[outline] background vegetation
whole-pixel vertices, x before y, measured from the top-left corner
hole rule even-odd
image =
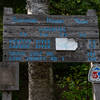
[[[56,97],[55,98],[55,99],[60,100],[92,100],[92,88],[91,83],[89,83],[87,78],[89,68],[89,64],[87,63],[57,63],[55,64],[54,62],[53,66],[54,74],[54,79],[55,85],[54,87],[56,92],[54,92]],[[98,17],[99,24],[100,22],[100,0],[48,0],[50,1],[49,6],[49,14],[64,15],[81,15],[86,14],[86,13],[88,9],[95,9],[97,13]],[[2,38],[3,26],[2,22],[3,14],[3,7],[11,7],[13,8],[15,13],[26,13],[26,8],[25,10],[26,4],[26,0],[0,0],[0,61],[2,61]],[[13,96],[13,100],[27,100],[28,94],[28,80],[27,67],[27,63],[21,63],[20,66],[20,91],[14,92]]]

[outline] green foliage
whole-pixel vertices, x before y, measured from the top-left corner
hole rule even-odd
[[[26,0],[0,0],[0,15],[2,16],[3,15],[3,11],[4,7],[12,7],[14,11],[14,12],[19,13],[25,13],[26,12],[25,8],[26,4]]]
[[[50,0],[50,4],[49,8],[50,10],[50,14],[66,15],[73,15],[82,14],[86,14],[86,11],[89,9],[96,9],[98,12],[100,8],[100,0],[60,0],[54,1],[56,0]]]
[[[58,93],[59,94],[61,95],[56,99],[61,100],[92,100],[92,88],[91,83],[88,82],[88,75],[89,65],[87,64],[80,63],[76,64],[72,63],[70,64],[66,63],[66,64],[62,66],[63,67],[58,69],[60,70],[59,71],[63,69],[64,68],[65,71],[63,72],[67,73],[62,76],[58,73],[56,71],[57,76],[56,74],[55,80],[57,85],[56,87],[56,91],[59,91],[57,92],[56,97]],[[57,63],[55,67],[58,66]],[[57,69],[59,68],[55,68],[54,70]],[[61,92],[59,92],[60,89]],[[60,63],[59,65],[61,65]],[[66,65],[66,69],[65,67]]]

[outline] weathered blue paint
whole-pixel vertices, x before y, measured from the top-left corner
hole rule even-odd
[[[96,40],[89,40],[89,48],[91,49],[95,49],[96,47]]]
[[[12,19],[13,22],[20,23],[38,23],[38,20],[36,19],[18,19],[14,16]]]
[[[79,33],[79,37],[87,37],[87,34],[85,33]]]
[[[66,33],[59,33],[59,37],[67,37],[68,34]]]
[[[40,36],[43,37],[48,37],[48,33],[41,33],[40,31]]]
[[[61,26],[53,27],[54,26],[50,27],[45,27],[41,28],[41,26],[38,30],[40,33],[41,31],[44,32],[42,31],[49,32],[58,32],[56,31],[61,32],[66,32],[66,28]]]
[[[46,57],[28,57],[27,56],[26,61],[46,61]]]
[[[28,35],[28,34],[24,32],[20,32],[19,35],[25,37],[29,36]]]
[[[43,39],[39,40],[35,40],[33,41],[30,39],[18,39],[12,40],[14,39],[10,40],[9,41],[9,48],[12,49],[12,48],[15,49],[19,49],[17,48],[22,49],[27,49],[31,48],[42,49],[50,49],[51,47],[51,41],[49,40]],[[35,45],[34,43],[35,41],[36,43]],[[33,47],[32,45],[33,44]]]
[[[62,55],[62,61],[66,60],[65,59]]]
[[[88,24],[88,21],[87,20],[83,20],[76,18],[74,18],[74,21],[78,24]]]
[[[95,52],[91,51],[89,52],[88,53],[88,61],[96,61],[96,57]]]
[[[95,52],[91,51],[89,53],[88,51],[88,56],[92,56],[91,57],[95,56]]]
[[[60,19],[55,19],[57,20],[50,18],[47,17],[46,22],[49,23],[59,24],[63,24],[64,22],[64,20]]]
[[[39,49],[50,49],[51,45],[50,46],[51,43],[50,42],[52,41],[48,40],[36,40],[36,48]]]
[[[88,61],[92,61],[90,62],[95,61],[96,61],[96,57],[88,57]]]
[[[42,51],[38,52],[38,51],[34,52],[30,52],[29,55],[30,56],[42,56]]]
[[[25,52],[20,52],[22,51],[18,52],[20,51],[12,51],[11,53],[11,51],[7,53],[11,56],[25,56],[26,55]]]
[[[10,56],[9,59],[9,61],[22,61],[21,57]]]
[[[97,48],[96,47],[96,40],[93,40],[93,49]]]
[[[14,40],[9,40],[9,48],[15,48],[13,49],[17,48],[15,49],[19,48],[22,49],[26,49],[30,48],[32,40],[31,42],[31,39],[16,39]]]
[[[59,59],[55,56],[53,57],[51,57],[50,60],[55,62]]]
[[[47,51],[46,54],[46,56],[54,56],[54,53],[53,52]]]
[[[89,48],[92,49],[92,42],[93,41],[89,40]]]

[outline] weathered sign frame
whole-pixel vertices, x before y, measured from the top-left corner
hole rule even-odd
[[[43,62],[92,62],[98,62],[100,61],[99,56],[99,40],[98,19],[94,11],[90,10],[86,13],[88,14],[84,16],[83,15],[71,16],[51,15],[46,16],[44,15],[39,16],[35,15],[15,14],[14,15],[12,9],[7,10],[5,7],[5,11],[3,19],[4,28],[3,35],[3,60],[6,61],[15,61],[22,62],[26,61]],[[57,51],[55,46],[56,44],[56,38],[71,38],[75,39],[76,42],[78,42],[78,49],[75,51]],[[20,45],[15,45],[19,43],[20,41]],[[49,34],[45,34],[46,31]],[[37,42],[41,42],[38,44],[37,46]],[[34,48],[33,45],[33,41],[34,43]],[[34,31],[34,36],[33,34]],[[61,35],[60,33],[61,31]]]

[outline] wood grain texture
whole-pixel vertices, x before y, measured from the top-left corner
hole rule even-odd
[[[0,90],[3,91],[5,90],[6,91],[19,90],[19,63],[15,62],[17,63],[13,62],[0,62]]]
[[[51,51],[47,50],[49,51],[42,50],[44,51],[39,50],[41,51],[34,50],[33,52],[33,50],[27,51],[29,50],[24,50],[24,52],[20,50],[4,50],[4,54],[3,57],[4,55],[4,60],[7,61],[15,61],[22,62],[26,61],[39,62],[92,62],[90,61],[95,62],[100,62],[100,49],[96,49],[98,50],[91,50],[93,51],[89,50],[82,50],[72,51],[74,52],[70,51],[65,51],[67,52],[60,51],[56,52],[58,51],[53,51],[49,50]]]
[[[49,16],[43,15],[33,15],[17,14],[13,14],[11,15],[5,16],[3,17],[3,21],[4,25],[28,25],[26,26],[33,25],[41,25],[39,24],[46,25],[64,25],[68,27],[69,26],[88,26],[86,27],[93,26],[98,26],[98,24],[97,17],[95,16],[84,16],[78,15],[74,16],[70,16],[54,15],[47,15]],[[53,20],[51,23],[51,21],[47,21],[48,19],[46,18],[49,18]]]
[[[18,50],[23,50],[21,51],[26,50],[51,50],[56,51],[56,38],[51,38],[53,37],[49,38],[39,38],[35,37],[33,38],[4,38],[3,43],[3,49],[10,50],[10,49],[13,50],[11,49]],[[78,44],[78,50],[84,49],[82,50],[95,49],[99,49],[99,39],[76,39],[78,38],[74,39]]]
[[[57,26],[58,25],[52,26],[45,26],[47,25],[43,26],[42,25],[38,26],[6,26],[5,24],[3,34],[4,39],[6,37],[41,37],[39,38],[46,37],[57,37],[55,38],[59,37],[63,37],[74,38],[99,38],[99,32],[98,27],[73,27]]]

